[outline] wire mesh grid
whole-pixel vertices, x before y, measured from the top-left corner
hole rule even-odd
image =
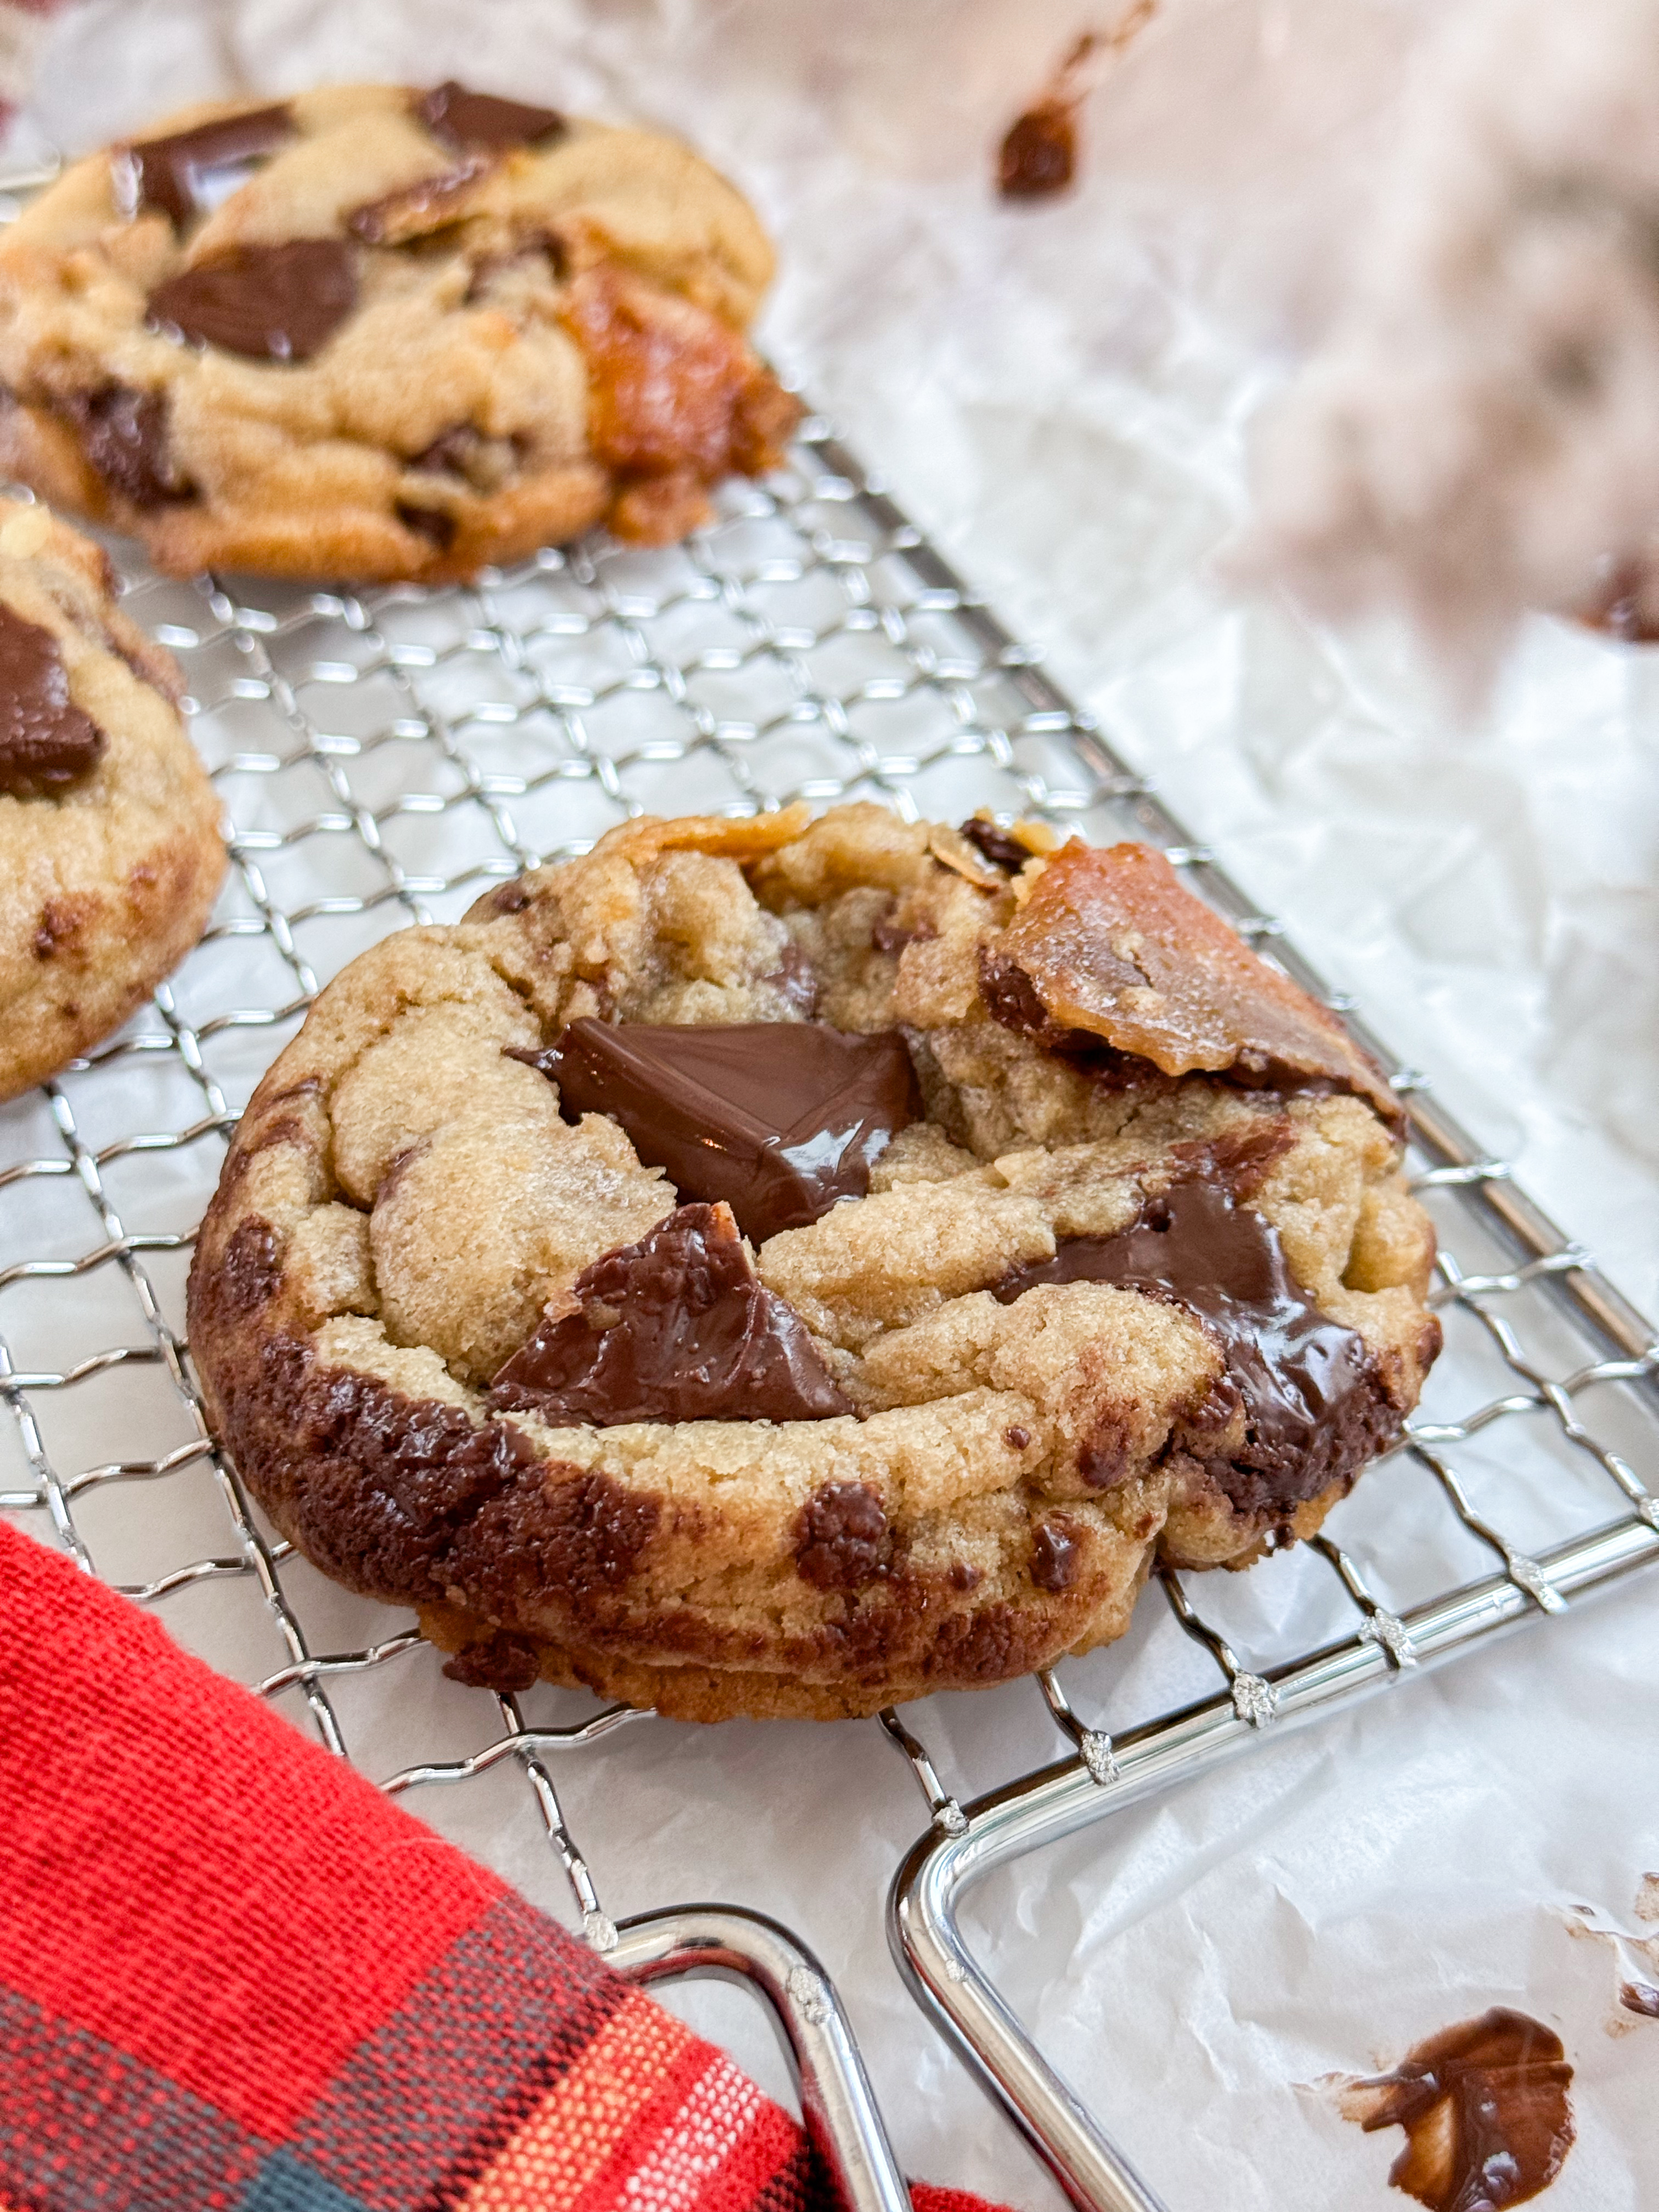
[[[375,1636],[264,1524],[208,1432],[182,1334],[189,1248],[238,1111],[320,985],[365,945],[407,922],[454,920],[489,882],[586,846],[626,816],[874,797],[910,817],[1036,814],[1096,839],[1149,837],[1252,942],[1316,989],[1318,981],[952,572],[821,421],[807,421],[788,469],[766,484],[727,487],[716,524],[672,551],[641,553],[601,542],[549,552],[463,591],[319,592],[225,579],[160,580],[124,548],[129,611],[179,657],[194,727],[232,823],[232,876],[203,944],[117,1039],[0,1115],[0,1393],[12,1418],[0,1449],[0,1506],[168,1619],[205,1657],[239,1675],[397,1793],[517,1777],[591,1941],[638,1966],[651,1944],[617,1931],[560,1807],[554,1764],[623,1731],[662,1726],[616,1707],[527,1718],[525,1701],[465,1690],[469,1748],[409,1743],[388,1698],[356,1729],[342,1713],[353,1677],[390,1677],[424,1647],[391,1614]],[[1419,1191],[1438,1218],[1447,1349],[1396,1466],[1369,1474],[1319,1540],[1249,1577],[1165,1576],[1122,1645],[986,1698],[1027,1702],[1021,1724],[973,1738],[997,1747],[977,1800],[948,1781],[951,1699],[882,1723],[915,1772],[933,1823],[897,1882],[891,1923],[902,1966],[1080,2203],[1153,2204],[1042,2062],[959,1942],[955,1899],[981,1873],[1268,1730],[1659,1557],[1657,1352],[1649,1327],[1438,1110],[1418,1077],[1394,1071],[1412,1115]],[[803,1948],[779,1966],[797,2039],[825,2018],[823,1987]],[[879,2143],[854,2197],[891,2207]],[[1064,1755],[1026,1774],[1033,1711]],[[880,2136],[869,2112],[832,2116],[832,2128]]]

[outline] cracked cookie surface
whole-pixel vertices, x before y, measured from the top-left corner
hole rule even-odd
[[[616,129],[464,89],[329,86],[279,103],[200,106],[70,168],[0,240],[0,465],[54,502],[139,535],[159,567],[178,574],[219,567],[320,580],[459,580],[599,523],[638,543],[669,543],[706,518],[712,483],[774,466],[799,412],[744,337],[773,270],[769,244],[741,195],[686,148],[658,131]]]
[[[137,1007],[199,938],[226,869],[216,797],[179,720],[180,676],[170,656],[145,637],[114,602],[114,579],[100,549],[40,507],[0,499],[0,1100],[15,1096],[108,1036]]]
[[[378,1598],[414,1605],[463,1678],[513,1686],[544,1674],[689,1717],[866,1713],[891,1700],[1000,1680],[1121,1634],[1151,1564],[1238,1565],[1314,1528],[1367,1462],[1395,1440],[1439,1341],[1425,1303],[1433,1232],[1402,1181],[1392,1095],[1332,1018],[1241,947],[1147,848],[1064,846],[1038,825],[911,825],[872,805],[625,825],[581,859],[501,885],[454,927],[405,931],[361,957],[327,989],[257,1093],[234,1144],[191,1272],[191,1346],[224,1437],[276,1524],[325,1571]]]

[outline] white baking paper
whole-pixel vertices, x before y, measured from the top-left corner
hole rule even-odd
[[[1085,11],[985,0],[578,5],[572,0],[88,0],[57,25],[13,146],[91,144],[193,97],[343,76],[463,77],[532,100],[660,119],[699,142],[752,193],[780,240],[782,270],[765,337],[953,555],[1249,887],[1639,1301],[1659,1306],[1659,659],[1540,620],[1525,634],[1485,721],[1458,727],[1395,631],[1322,635],[1283,607],[1230,600],[1209,566],[1238,517],[1247,417],[1327,315],[1427,7],[1408,0],[1176,0],[1087,116],[1085,179],[1067,201],[1007,210],[988,193],[992,147]],[[1659,1686],[1653,1590],[1643,1583],[1294,1738],[1002,1875],[969,1907],[969,1939],[1003,1990],[1172,2209],[1398,2205],[1384,2179],[1398,2136],[1366,2137],[1339,2118],[1319,2077],[1389,2063],[1419,2036],[1498,2002],[1556,2024],[1575,2065],[1578,2142],[1549,2201],[1562,2212],[1632,2212],[1659,2192],[1659,2024],[1617,2011],[1615,1946],[1577,1939],[1583,1916],[1624,1928],[1659,1845],[1651,1780]],[[846,1996],[906,2168],[1037,2211],[1059,2197],[899,1988],[881,1930],[884,1892],[924,1814],[908,1771],[873,1726],[691,1729],[646,1721],[555,1771],[610,1913],[709,1896],[775,1911],[815,1944]],[[337,1689],[347,1734],[374,1774],[478,1747],[491,1732],[489,1700],[444,1683],[424,1651]],[[951,1786],[968,1796],[1057,1753],[1031,1688],[1020,1686],[913,1710]],[[404,1802],[568,1918],[570,1908],[518,1776],[507,1767],[461,1789],[416,1790]],[[1206,1660],[1148,1610],[1124,1645],[1070,1670],[1073,1696],[1107,1723],[1213,1687]],[[226,1542],[206,1479],[100,1495],[87,1526],[160,1568]],[[242,1583],[207,1583],[165,1601],[178,1634],[246,1679],[283,1658]],[[1217,1597],[1241,1649],[1265,1651],[1295,1612],[1304,1563],[1270,1564]],[[399,1621],[291,1570],[317,1649],[351,1649]],[[55,1440],[68,1468],[120,1456],[138,1376],[103,1398],[105,1430]],[[692,2008],[775,2084],[763,2028],[738,1993]],[[1348,1510],[1406,1546],[1421,1500],[1405,1480]],[[569,1714],[579,1702],[536,1692],[532,1715]]]

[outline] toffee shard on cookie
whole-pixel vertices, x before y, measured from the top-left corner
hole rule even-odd
[[[117,1029],[198,939],[226,869],[217,801],[177,712],[183,684],[171,657],[147,639],[114,603],[115,581],[102,551],[40,506],[0,498],[0,1100],[14,1097]]]
[[[863,1714],[894,1699],[998,1681],[1121,1634],[1152,1562],[1235,1565],[1314,1528],[1412,1408],[1439,1335],[1425,1304],[1433,1234],[1403,1182],[1393,1096],[1332,1017],[1249,953],[1146,848],[1063,846],[1038,825],[908,825],[872,805],[625,825],[582,858],[492,890],[456,927],[408,930],[361,957],[327,989],[253,1098],[201,1235],[191,1284],[191,1346],[216,1419],[248,1482],[282,1530],[329,1574],[419,1614],[464,1680],[520,1685],[538,1672],[685,1717]]]
[[[453,580],[603,523],[636,543],[669,543],[708,518],[709,489],[725,477],[775,466],[799,412],[745,337],[773,270],[770,245],[738,192],[684,146],[659,132],[610,128],[450,82],[431,88],[336,85],[273,103],[200,106],[70,167],[0,240],[0,466],[47,498],[140,536],[159,567],[180,574],[220,566],[317,579]]]

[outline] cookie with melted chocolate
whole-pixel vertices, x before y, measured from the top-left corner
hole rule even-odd
[[[1307,1534],[1399,1432],[1438,1341],[1425,1302],[1432,1234],[1402,1179],[1390,1094],[1333,1017],[1263,964],[1146,848],[1061,846],[1041,823],[906,824],[871,805],[625,825],[581,859],[492,890],[454,929],[411,931],[368,951],[331,988],[252,1101],[197,1249],[191,1345],[228,1444],[276,1524],[329,1573],[419,1615],[468,1680],[568,1680],[686,1717],[867,1713],[892,1700],[1001,1680],[1121,1633],[1152,1563],[1237,1565]]]
[[[775,466],[800,410],[750,346],[747,332],[773,271],[771,250],[753,214],[731,185],[674,138],[611,127],[452,81],[431,87],[330,85],[282,102],[201,107],[70,168],[0,240],[0,467],[61,505],[141,536],[157,566],[180,575],[226,568],[311,579],[457,580],[602,524],[637,543],[666,543],[708,518],[711,490],[727,477]]]
[[[215,797],[179,720],[177,669],[118,609],[104,556],[42,507],[0,500],[0,1098],[14,1097],[115,1030],[198,939],[225,869]]]

